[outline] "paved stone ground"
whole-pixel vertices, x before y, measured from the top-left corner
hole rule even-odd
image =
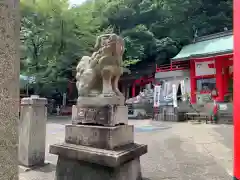
[[[165,122],[157,122],[146,120],[132,120],[128,122],[135,125],[135,138],[136,142],[146,144],[148,145],[148,154],[142,156],[141,161],[144,180],[226,180],[231,179],[232,163],[232,126],[222,125],[197,124]],[[47,135],[46,160],[51,163],[45,167],[25,172],[20,167],[20,180],[54,180],[54,174],[57,157],[48,153],[48,146],[55,143],[62,142],[64,138],[64,125],[69,121],[62,119],[57,122],[53,120],[49,121],[47,125]]]

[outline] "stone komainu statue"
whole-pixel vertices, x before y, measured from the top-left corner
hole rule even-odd
[[[76,84],[78,91],[78,97],[85,97],[92,96],[92,97],[100,95],[103,96],[122,96],[122,95],[118,88],[118,83],[119,79],[123,72],[122,63],[122,58],[124,51],[124,42],[122,38],[115,34],[103,34],[105,35],[98,36],[96,41],[95,50],[91,57],[87,56],[83,56],[76,68],[77,72],[76,77],[77,82]]]

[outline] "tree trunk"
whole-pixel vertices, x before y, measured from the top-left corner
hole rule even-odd
[[[18,134],[18,128],[17,128],[19,116],[19,76],[20,60],[18,51],[19,47],[19,33],[20,29],[19,14],[19,0],[1,0],[0,3],[0,180],[18,180],[18,158],[17,154]]]

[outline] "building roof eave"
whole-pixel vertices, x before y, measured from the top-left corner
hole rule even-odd
[[[207,57],[215,55],[230,53],[232,53],[233,49],[233,36],[232,32],[228,32],[228,33],[225,32],[220,35],[219,33],[217,34],[210,35],[206,37],[199,38],[198,41],[196,41],[183,47],[181,50],[176,56],[172,58],[173,61],[186,60],[197,57]]]
[[[194,54],[187,57],[179,58],[173,58],[170,60],[175,61],[185,61],[196,58],[206,58],[218,56],[222,55],[222,56],[230,54],[234,53],[233,52],[233,50],[231,49],[223,51],[222,51],[210,53],[200,54]]]

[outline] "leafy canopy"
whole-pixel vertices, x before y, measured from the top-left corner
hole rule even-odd
[[[68,80],[73,78],[76,65],[83,55],[88,55],[92,52],[96,36],[102,33],[113,32],[119,34],[125,39],[126,47],[126,51],[124,55],[124,65],[130,68],[130,69],[140,62],[145,63],[156,63],[160,64],[169,63],[169,59],[176,55],[182,46],[192,41],[195,36],[200,36],[221,31],[225,28],[232,29],[232,10],[233,8],[231,0],[134,0],[87,0],[81,5],[70,8],[67,0],[21,0],[21,12],[22,16],[21,37],[22,44],[21,49],[22,53],[21,62],[21,74],[35,76],[37,82],[35,87],[39,92],[46,91],[53,87],[57,87],[64,91],[66,90]]]

